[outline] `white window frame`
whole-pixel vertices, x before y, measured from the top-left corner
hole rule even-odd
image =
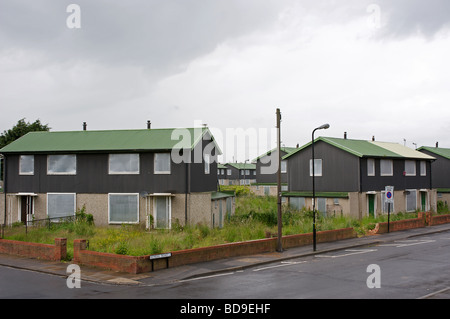
[[[427,170],[426,163],[427,165],[426,161],[420,161],[420,176],[427,176],[427,172],[426,172]]]
[[[281,166],[280,167],[281,173],[287,173],[287,162],[286,160],[282,160],[281,162]]]
[[[228,168],[227,171],[227,176],[231,176],[232,174],[232,170]]]
[[[139,194],[137,193],[108,193],[108,223],[111,224],[138,224],[140,219],[140,211]],[[110,200],[111,196],[136,196],[137,200],[137,221],[111,221],[111,204]]]
[[[76,208],[76,193],[61,193],[53,192],[51,193],[47,193],[46,204],[46,211],[47,217],[54,218],[49,216],[49,195],[72,195],[74,199],[73,216],[75,216]],[[60,217],[71,216],[73,215],[71,215],[65,215],[63,216]]]
[[[211,158],[210,154],[204,154],[204,174],[210,174],[211,169],[210,168],[211,162]]]
[[[109,154],[108,159],[108,171],[109,175],[128,175],[128,174],[132,175],[139,174],[140,172],[140,154],[136,153],[119,153],[115,154]],[[111,162],[112,158],[116,157],[116,156],[120,157],[121,156],[132,156],[130,155],[137,156],[137,170],[135,171],[112,171],[111,168]]]
[[[317,177],[323,176],[323,163],[322,159],[314,159],[314,165],[315,163],[314,170],[314,176]],[[309,162],[310,164],[310,174],[311,178],[313,175],[312,164],[312,160],[311,158]],[[318,169],[320,166],[320,170]]]
[[[381,159],[380,162],[380,176],[393,176],[393,160],[389,159]],[[390,170],[391,171],[387,173],[382,171],[383,164],[382,166],[383,161],[385,163],[389,163]]]
[[[51,155],[47,155],[47,175],[76,175],[77,173],[77,155],[75,154],[53,154]],[[54,156],[67,156],[74,157],[75,161],[75,167],[74,171],[56,172],[58,171],[50,171],[50,158]]]
[[[172,164],[170,153],[154,153],[154,174],[171,174],[171,162]],[[168,158],[169,164],[169,170],[167,171],[157,171],[157,167],[156,165],[157,161],[157,157],[158,157],[163,154],[167,155],[170,157]]]
[[[367,158],[367,176],[375,176],[375,159],[373,159],[369,158],[368,160]]]
[[[405,166],[404,168],[405,172],[405,176],[416,176],[416,161],[414,160],[405,160]],[[408,168],[412,169],[411,170],[409,173]]]
[[[19,175],[34,175],[34,155],[20,155],[19,160]],[[22,160],[25,158],[31,158],[32,162],[32,171],[22,171]]]
[[[414,212],[416,211],[418,206],[417,203],[417,193],[418,193],[416,189],[407,189],[404,191],[411,193],[409,194],[415,193],[415,201],[414,206],[416,207],[412,210],[408,210],[408,194],[405,194],[405,211],[408,212]]]

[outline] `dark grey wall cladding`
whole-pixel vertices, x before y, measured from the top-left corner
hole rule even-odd
[[[7,192],[11,193],[18,192],[33,192],[37,193],[58,192],[93,193],[139,193],[143,191],[150,193],[160,192],[175,193],[213,191],[217,190],[217,164],[214,160],[214,150],[209,174],[204,174],[205,169],[203,160],[199,163],[171,163],[171,174],[154,174],[154,152],[140,152],[140,174],[112,175],[108,173],[108,153],[89,154],[77,153],[77,170],[76,175],[47,175],[47,154],[35,155],[34,164],[34,175],[19,175],[19,161],[20,155],[7,155]],[[210,141],[204,141],[196,146],[203,147]],[[188,178],[191,183],[186,183]],[[192,160],[194,155],[192,151]]]

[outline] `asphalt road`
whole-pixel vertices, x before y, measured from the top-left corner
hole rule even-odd
[[[246,300],[281,299],[450,299],[450,231],[424,236],[414,237],[405,240],[322,254],[259,266],[241,271],[229,272],[177,282],[172,284],[153,286],[126,286],[81,282],[81,288],[67,288],[67,278],[46,274],[0,266],[0,299],[74,299],[78,298],[89,299],[156,299],[160,298],[181,299],[242,299]]]

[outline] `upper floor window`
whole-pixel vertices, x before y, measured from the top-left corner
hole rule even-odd
[[[47,162],[47,174],[52,175],[76,175],[76,155],[48,155]]]
[[[154,168],[154,173],[157,174],[170,174],[171,172],[171,164],[170,153],[155,153]]]
[[[32,155],[21,155],[20,157],[19,170],[19,174],[22,175],[33,175],[34,173],[34,156]]]
[[[420,164],[420,175],[422,176],[426,176],[426,161],[421,161]]]
[[[210,174],[210,156],[209,154],[205,154],[204,157],[204,173],[206,174]]]
[[[314,176],[322,176],[322,159],[314,159]],[[312,158],[310,161],[310,176],[313,176],[313,171],[312,162]]]
[[[416,162],[413,160],[405,160],[405,175],[408,176],[415,176],[416,174]]]
[[[375,160],[373,159],[368,159],[367,162],[367,175],[370,176],[375,176]]]
[[[287,171],[287,161],[283,160],[282,162],[281,160],[281,173],[286,173]]]
[[[391,160],[382,160],[384,159],[380,160],[380,175],[383,176],[392,176],[393,174],[393,161]]]
[[[139,154],[109,154],[109,174],[139,174]]]

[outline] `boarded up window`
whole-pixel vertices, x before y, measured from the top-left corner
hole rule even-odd
[[[393,161],[391,160],[380,160],[380,175],[383,176],[392,176],[393,174]]]
[[[408,176],[415,176],[416,174],[416,162],[414,161],[409,160],[405,160],[405,175]]]
[[[408,212],[412,212],[416,210],[417,208],[417,194],[416,190],[406,190],[406,211]]]
[[[109,154],[109,174],[139,174],[139,154]]]
[[[47,196],[47,213],[49,218],[53,218],[71,216],[75,215],[75,194],[73,193],[68,194],[58,193],[48,193]]]
[[[139,223],[138,204],[138,194],[109,194],[109,223]]]
[[[154,173],[157,174],[170,174],[170,153],[155,153],[154,169]]]
[[[61,174],[66,175],[64,174],[72,175],[76,174],[76,155],[49,155],[48,158],[47,174]]]
[[[20,158],[20,163],[19,174],[22,175],[33,175],[34,173],[34,156],[32,155],[21,155]]]

